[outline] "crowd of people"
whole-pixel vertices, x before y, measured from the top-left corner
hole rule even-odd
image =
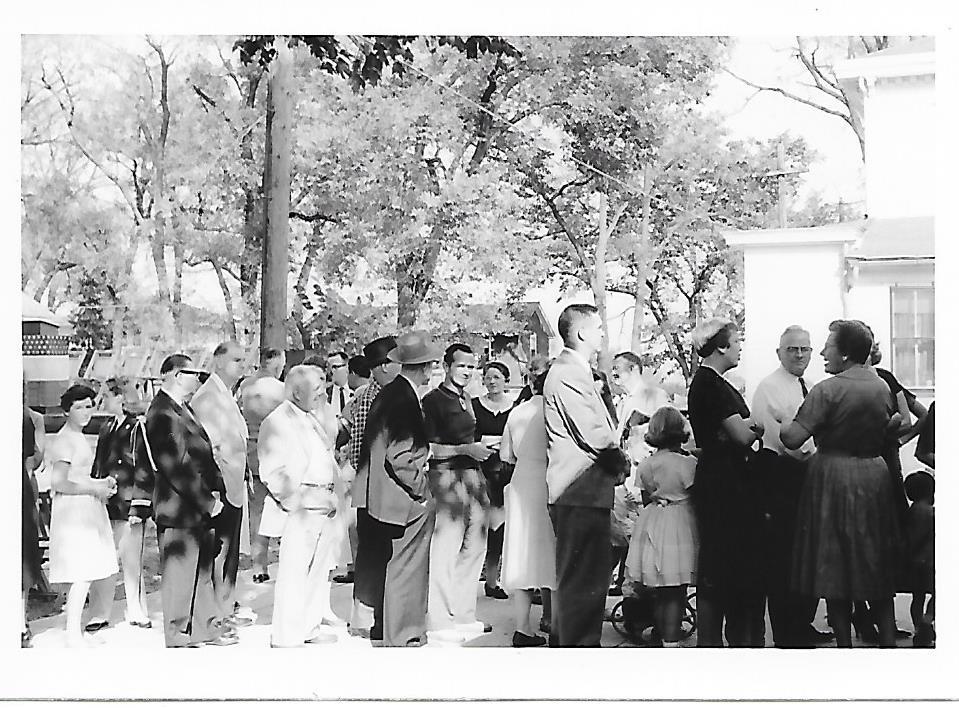
[[[708,320],[691,335],[700,361],[689,387],[686,411],[675,408],[633,351],[615,355],[608,377],[598,370],[604,337],[597,308],[578,303],[565,308],[557,323],[564,347],[555,358],[533,357],[516,400],[506,392],[511,368],[499,361],[484,361],[464,342],[441,347],[425,331],[376,338],[354,357],[339,351],[287,368],[284,352],[267,348],[254,375],[243,377],[247,352],[235,341],[216,347],[209,372],[198,369],[185,354],[172,354],[161,363],[159,389],[148,406],[129,380],[107,381],[101,406],[111,417],[99,430],[95,451],[83,437],[99,394],[84,384],[71,385],[60,398],[66,424],[41,454],[36,414],[24,407],[23,596],[42,577],[30,475],[42,454],[52,472],[49,581],[68,584],[65,625],[68,646],[89,646],[91,633],[109,625],[117,572],[122,571],[127,623],[149,629],[143,568],[146,523],[156,523],[163,626],[166,647],[226,646],[239,642],[237,628],[257,621],[256,612],[238,602],[236,588],[241,553],[251,556],[253,583],[274,582],[271,647],[292,647],[337,642],[337,626],[381,646],[416,647],[433,640],[459,645],[492,629],[476,615],[480,581],[486,597],[512,603],[513,647],[598,647],[609,594],[647,594],[653,599],[653,643],[678,647],[689,587],[696,587],[697,646],[763,647],[767,607],[776,647],[851,646],[853,630],[865,641],[894,647],[898,636],[892,599],[897,592],[911,593],[915,646],[934,643],[934,404],[928,411],[879,363],[878,344],[864,323],[844,319],[831,324],[821,353],[829,377],[815,384],[804,377],[813,351],[809,331],[787,326],[775,351],[780,364],[756,389],[751,409],[729,375],[740,361],[739,331],[730,321]],[[330,604],[331,582],[353,583],[350,618],[337,617]],[[899,446],[918,435],[916,457],[927,469],[903,477]],[[825,599],[831,633],[813,627],[820,599]],[[270,577],[269,549],[274,539],[280,546],[275,580]],[[477,374],[482,377],[483,395],[471,396]],[[544,607],[537,627],[531,618],[533,604]],[[441,365],[443,380],[430,389],[431,378]]]

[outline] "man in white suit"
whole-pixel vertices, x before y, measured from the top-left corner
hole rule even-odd
[[[329,612],[330,583],[328,577],[334,561],[334,552],[340,536],[334,522],[338,501],[335,490],[339,477],[333,451],[334,438],[313,413],[325,395],[325,374],[319,367],[301,365],[292,368],[287,376],[285,388],[287,397],[261,424],[258,442],[260,476],[272,498],[286,514],[280,544],[279,564],[275,589],[271,647],[299,647],[306,643],[331,643],[336,641],[335,635],[323,631],[324,615]]]
[[[222,474],[225,489],[224,510],[215,518],[215,531],[221,546],[214,562],[214,584],[221,617],[228,624],[251,624],[257,617],[250,608],[239,608],[236,603],[235,592],[239,563],[243,510],[246,505],[246,451],[248,435],[247,424],[232,393],[245,368],[246,356],[242,347],[236,342],[223,342],[213,352],[212,372],[191,399],[191,408],[210,439],[215,460]]]
[[[559,317],[558,328],[565,345],[549,370],[544,387],[544,409],[547,437],[547,480],[549,512],[556,536],[557,589],[553,594],[551,644],[563,647],[599,647],[609,576],[611,549],[610,511],[614,501],[614,487],[625,479],[630,466],[617,443],[615,430],[605,405],[594,387],[590,359],[601,350],[603,336],[600,317],[596,308],[587,304],[572,304]]]

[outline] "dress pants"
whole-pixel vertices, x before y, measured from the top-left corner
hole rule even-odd
[[[161,566],[161,599],[164,622],[164,634],[166,647],[176,647],[198,644],[217,638],[221,633],[213,582],[213,563],[216,552],[216,541],[214,531],[209,528],[158,528],[158,538]]]
[[[334,521],[324,512],[300,510],[289,514],[281,537],[272,622],[271,645],[278,647],[295,647],[303,645],[306,640],[319,630],[323,617],[330,612],[330,586],[329,575],[334,558],[336,535],[328,533]]]
[[[232,616],[234,608],[235,594],[239,564],[240,538],[243,511],[241,507],[232,506],[229,502],[224,502],[223,510],[212,521],[219,548],[214,560],[213,579],[220,616],[224,618]]]
[[[405,647],[410,640],[425,639],[429,584],[431,539],[435,524],[435,511],[431,506],[427,511],[404,527],[399,527],[402,535],[392,540],[392,555],[386,567],[382,621],[376,623],[383,627],[384,646]]]
[[[431,542],[429,578],[429,629],[434,630],[449,629],[476,622],[477,586],[485,558],[489,501],[486,493],[485,482],[479,469],[449,470],[430,469],[430,485],[435,503],[435,526]]]
[[[766,477],[765,501],[767,516],[765,534],[766,584],[768,609],[774,642],[777,647],[789,647],[800,646],[809,640],[803,636],[808,631],[818,607],[818,598],[803,597],[795,594],[789,587],[789,573],[791,568],[799,497],[805,477],[806,464],[787,456],[779,456],[769,459],[770,468]]]
[[[353,610],[350,622],[352,628],[357,629],[374,630],[375,638],[382,638],[382,625],[375,626],[374,608],[382,607],[387,565],[391,556],[394,533],[384,524],[369,516],[367,509],[360,507],[356,509],[357,515],[357,551],[354,563]]]
[[[560,647],[600,647],[607,592],[609,587],[611,559],[610,509],[577,506],[549,505],[549,512],[556,538],[556,562],[557,584],[552,596],[552,643]]]

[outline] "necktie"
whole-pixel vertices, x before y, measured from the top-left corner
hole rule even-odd
[[[340,413],[344,412],[345,406],[345,393],[343,388],[339,386],[339,405]]]
[[[808,390],[804,380],[801,376],[798,379],[802,393],[804,399],[808,394]]]

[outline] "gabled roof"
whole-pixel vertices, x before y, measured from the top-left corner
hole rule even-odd
[[[56,316],[53,312],[26,293],[22,291],[22,321],[37,321],[47,323],[58,327],[66,324],[62,319]]]
[[[930,52],[935,52],[935,37],[920,37],[908,42],[890,47],[886,49],[866,55],[861,59],[867,59],[890,56]]]
[[[861,240],[850,251],[847,257],[853,260],[867,261],[918,260],[930,260],[935,258],[935,240],[934,217],[876,218],[866,219],[863,227]]]

